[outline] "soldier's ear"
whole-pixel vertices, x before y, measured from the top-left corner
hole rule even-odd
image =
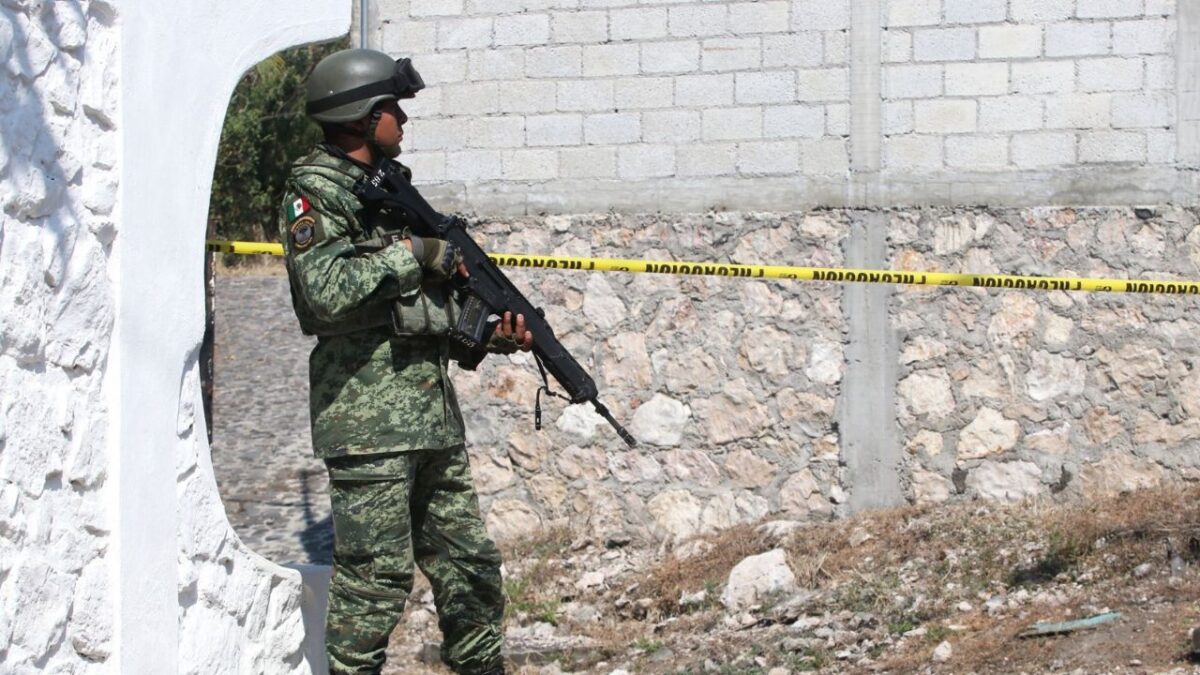
[[[322,124],[322,129],[326,140],[332,141],[334,138],[347,135],[357,137],[361,136],[365,133],[367,120],[355,120],[350,122],[328,123]]]

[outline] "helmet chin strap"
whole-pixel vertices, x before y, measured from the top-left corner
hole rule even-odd
[[[400,153],[400,149],[399,145],[386,147],[379,144],[375,139],[375,132],[382,116],[382,109],[376,107],[372,112],[370,116],[369,121],[364,131],[364,139],[372,151],[372,155],[379,161],[383,159],[391,159],[397,157]]]

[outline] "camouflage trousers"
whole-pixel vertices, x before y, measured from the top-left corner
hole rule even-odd
[[[482,521],[464,447],[390,454],[346,457],[327,460],[335,535],[334,573],[330,588],[326,643],[331,675],[380,673],[390,635],[396,627],[413,584],[415,564],[430,581],[443,635],[441,658],[456,673],[480,673],[501,666],[503,598],[499,551],[487,535]]]

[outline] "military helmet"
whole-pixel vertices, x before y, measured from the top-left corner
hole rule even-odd
[[[376,104],[382,101],[411,98],[425,85],[408,58],[394,60],[383,52],[367,49],[348,49],[326,56],[314,68],[307,81],[306,90],[306,113],[318,122],[342,123],[361,119],[369,115]]]

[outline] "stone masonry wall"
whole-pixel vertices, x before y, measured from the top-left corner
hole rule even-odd
[[[839,287],[721,278],[516,270],[510,276],[543,307],[559,338],[596,378],[601,400],[642,444],[628,450],[607,423],[587,405],[566,406],[562,400],[543,398],[545,428],[535,432],[532,412],[540,380],[529,356],[492,357],[476,372],[456,371],[455,380],[464,408],[477,485],[489,505],[488,524],[502,540],[548,525],[563,524],[594,532],[675,539],[759,518],[781,509],[802,513],[830,514],[840,492],[839,449],[834,414],[844,367]],[[676,218],[603,216],[550,217],[544,223],[500,222],[481,226],[482,244],[489,251],[537,251],[555,255],[614,257],[631,248],[659,260],[787,261],[797,265],[842,266],[841,245],[847,231],[846,214],[828,213],[777,215],[707,214]]]
[[[675,539],[776,513],[818,519],[850,511],[853,492],[876,488],[845,473],[853,451],[844,440],[852,427],[875,424],[867,433],[904,449],[901,460],[883,465],[904,489],[900,500],[924,505],[954,499],[1061,499],[1198,477],[1200,350],[1190,297],[916,287],[888,288],[885,326],[897,339],[877,343],[894,366],[895,408],[874,414],[863,400],[843,397],[844,379],[865,364],[851,362],[845,294],[854,287],[808,282],[517,269],[511,277],[544,307],[563,343],[594,373],[603,400],[643,444],[630,451],[590,408],[546,401],[545,430],[533,431],[532,407],[539,378],[526,357],[491,358],[478,372],[455,374],[489,524],[500,539],[556,524],[592,532]],[[1139,218],[1129,209],[1044,209],[937,209],[888,211],[889,266],[898,269],[1130,278],[1200,279],[1200,230],[1194,210],[1168,209]],[[487,250],[606,257],[637,249],[651,259],[839,267],[854,224],[879,212],[829,210],[789,214],[716,214],[681,216],[561,216],[479,224]]]
[[[0,5],[0,196],[0,484],[0,670],[7,672],[113,672],[108,662],[113,651],[111,472],[106,446],[110,430],[104,380],[114,314],[114,293],[109,277],[110,246],[114,238],[119,162],[119,66],[116,6],[103,0],[43,2],[9,0]]]
[[[647,2],[643,0],[380,0],[372,17],[371,45],[413,59],[430,86],[404,107],[411,115],[406,156],[426,188],[458,205],[492,212],[699,211],[713,207],[786,211],[815,206],[992,205],[1195,203],[1195,173],[1177,171],[1177,159],[1198,157],[1196,60],[1176,48],[1176,33],[1194,37],[1197,11],[1177,12],[1175,0],[803,0]]]
[[[1007,501],[1056,495],[1075,496],[1154,485],[1168,478],[1200,479],[1200,349],[1193,297],[922,288],[912,287],[896,293],[891,320],[901,335],[898,415],[906,453],[905,480],[915,503],[935,503],[957,494]],[[1035,210],[1022,211],[895,214],[892,219],[892,264],[904,268],[997,273],[1016,270],[1031,274],[1109,278],[1200,279],[1200,235],[1195,211],[1170,209],[1142,219],[1129,210]]]

